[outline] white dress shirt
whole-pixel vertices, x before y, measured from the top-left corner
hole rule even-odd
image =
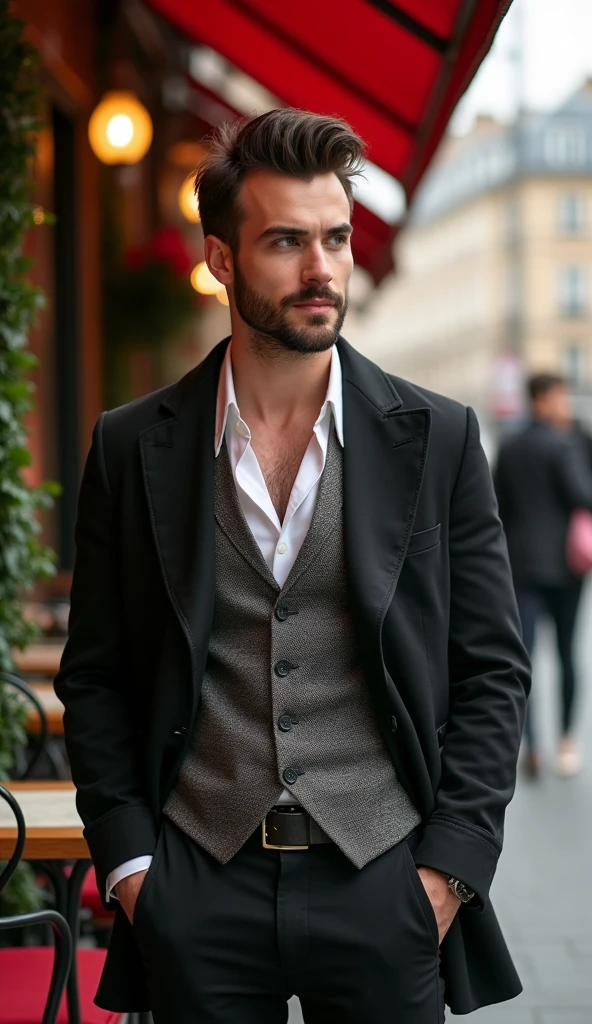
[[[326,459],[332,416],[339,442],[343,446],[343,407],[341,366],[337,348],[333,346],[328,388],[325,400],[313,428],[313,433],[294,482],[284,518],[281,522],[269,494],[262,471],[251,443],[251,430],[241,417],[236,398],[232,369],[231,348],[229,343],[221,370],[218,389],[215,432],[215,457],[219,454],[224,438],[239,500],[248,525],[268,566],[280,587],[285,584],[311,524]],[[127,861],[110,873],[107,880],[107,897],[124,877],[148,868],[152,859],[149,854]],[[285,789],[277,802],[295,804],[295,797]]]

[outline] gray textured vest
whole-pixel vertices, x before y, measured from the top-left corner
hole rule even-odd
[[[333,429],[311,526],[284,587],[280,589],[253,538],[240,507],[225,444],[216,462],[214,498],[216,523],[216,588],[214,617],[196,729],[175,786],[164,808],[166,815],[222,864],[234,855],[287,788],[358,868],[407,836],[421,819],[397,778],[376,723],[349,609],[342,528],[342,453]]]

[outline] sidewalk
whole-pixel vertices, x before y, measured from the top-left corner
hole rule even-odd
[[[536,785],[521,781],[507,815],[505,847],[492,891],[492,898],[524,985],[524,993],[513,1001],[485,1009],[464,1017],[447,1015],[447,1022],[467,1021],[471,1024],[592,1024],[592,697],[585,691],[592,686],[592,589],[589,585],[584,598],[579,627],[578,657],[582,683],[582,734],[587,750],[587,764],[583,775],[567,781],[555,777],[550,767]],[[545,750],[550,757],[553,749],[555,660],[549,630],[543,630],[535,657],[536,704]],[[301,1024],[302,1018],[297,1000],[291,1000],[289,1024]]]
[[[550,767],[538,784],[521,782],[508,812],[505,847],[491,894],[524,985],[524,994],[511,1002],[479,1011],[464,1019],[479,1024],[592,1024],[592,702],[589,691],[592,686],[592,588],[588,585],[580,614],[577,653],[582,685],[581,732],[587,751],[587,763],[582,776],[568,780],[556,778]],[[534,663],[535,695],[538,720],[546,751],[550,755],[553,750],[556,666],[549,629],[542,632]],[[448,1017],[458,1022],[464,1018]]]

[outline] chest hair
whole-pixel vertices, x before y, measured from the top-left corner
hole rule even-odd
[[[310,436],[292,439],[287,443],[283,440],[279,445],[277,439],[267,442],[259,438],[255,448],[255,453],[262,471],[268,491],[281,523],[283,522],[293,486],[309,442]]]

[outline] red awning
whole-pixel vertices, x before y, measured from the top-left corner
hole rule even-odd
[[[267,88],[284,103],[344,117],[369,144],[369,159],[400,180],[410,198],[439,142],[451,114],[486,53],[511,0],[300,0],[292,3],[280,0],[207,0],[203,3],[192,3],[187,0],[147,0],[151,6],[197,43],[208,45]]]

